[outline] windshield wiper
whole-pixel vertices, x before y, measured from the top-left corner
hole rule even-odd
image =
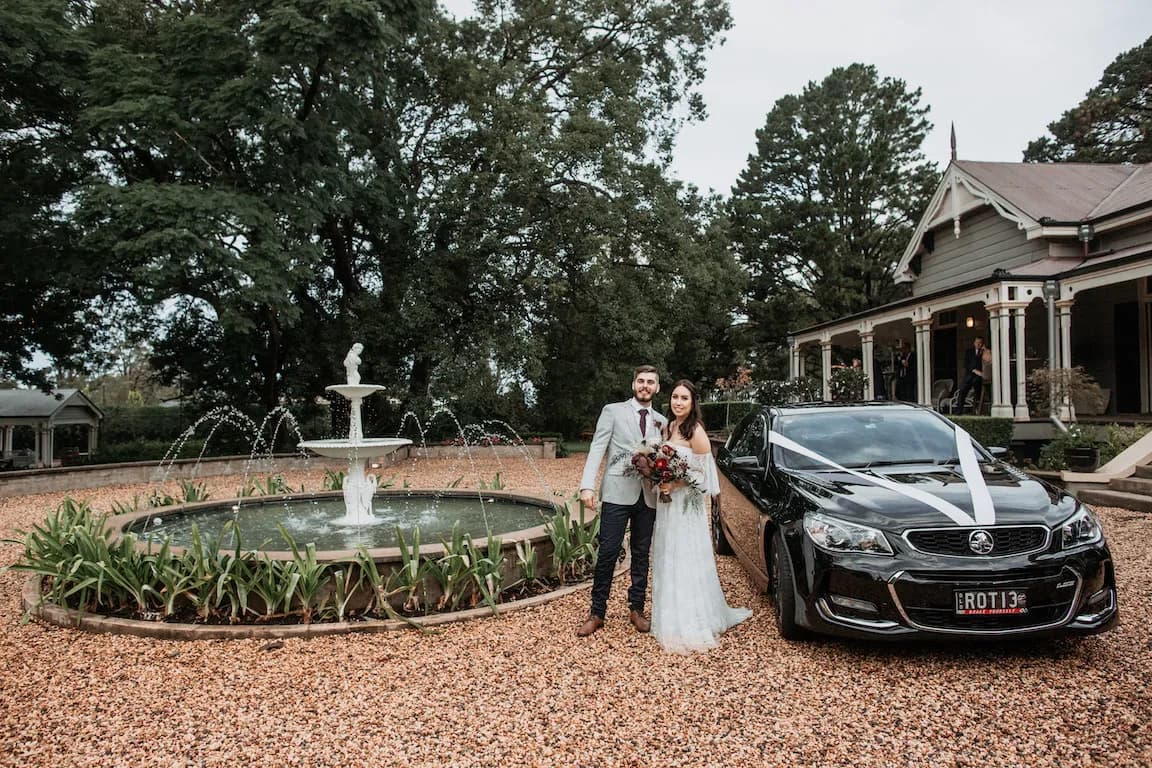
[[[874,467],[893,466],[909,464],[928,464],[939,463],[935,460],[926,458],[915,458],[911,459],[887,460],[878,460],[860,464],[844,465],[848,468],[868,469]]]

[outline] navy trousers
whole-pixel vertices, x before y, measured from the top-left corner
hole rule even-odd
[[[649,556],[656,513],[655,509],[647,506],[642,492],[636,502],[627,505],[602,502],[598,556],[594,574],[591,602],[591,613],[603,618],[606,612],[614,570],[619,559],[626,528],[630,526],[631,572],[631,582],[628,592],[628,602],[630,609],[642,612],[645,602],[649,565]]]

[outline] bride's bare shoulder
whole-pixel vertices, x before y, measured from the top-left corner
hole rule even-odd
[[[710,452],[711,448],[711,444],[706,431],[702,424],[697,424],[694,429],[690,442],[692,448],[695,453],[701,453]]]

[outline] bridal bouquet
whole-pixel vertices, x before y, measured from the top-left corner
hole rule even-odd
[[[625,470],[625,474],[638,475],[648,480],[654,485],[679,481],[683,481],[692,487],[697,487],[697,481],[689,475],[689,465],[687,459],[670,444],[658,444],[642,441],[631,455],[630,464]],[[658,499],[665,504],[671,501],[670,494],[661,492]]]

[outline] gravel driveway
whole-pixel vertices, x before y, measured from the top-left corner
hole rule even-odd
[[[0,573],[0,766],[440,766],[503,765],[578,766],[1152,766],[1150,608],[1152,517],[1122,510],[1102,509],[1119,581],[1121,624],[1114,632],[1089,639],[999,645],[891,646],[824,640],[787,644],[775,634],[770,605],[753,588],[733,558],[720,558],[719,572],[730,604],[752,607],[754,617],[725,635],[720,648],[702,657],[664,655],[652,639],[631,631],[619,582],[614,590],[606,629],[585,641],[573,632],[587,611],[587,593],[505,616],[449,625],[433,636],[408,632],[286,641],[275,649],[255,640],[184,643],[106,636],[21,623],[18,596],[23,574]],[[0,537],[39,522],[61,497],[44,495],[0,499]],[[400,465],[414,487],[437,487],[461,474],[444,460]],[[539,464],[552,488],[570,492],[580,476],[582,456]],[[535,471],[480,461],[479,477],[489,478],[498,470],[511,490],[539,490]],[[146,488],[125,486],[76,493],[104,509],[111,499],[129,500]],[[218,499],[240,484],[234,478],[206,481]],[[0,565],[14,563],[20,548],[0,544]],[[319,489],[319,473],[288,478]]]

